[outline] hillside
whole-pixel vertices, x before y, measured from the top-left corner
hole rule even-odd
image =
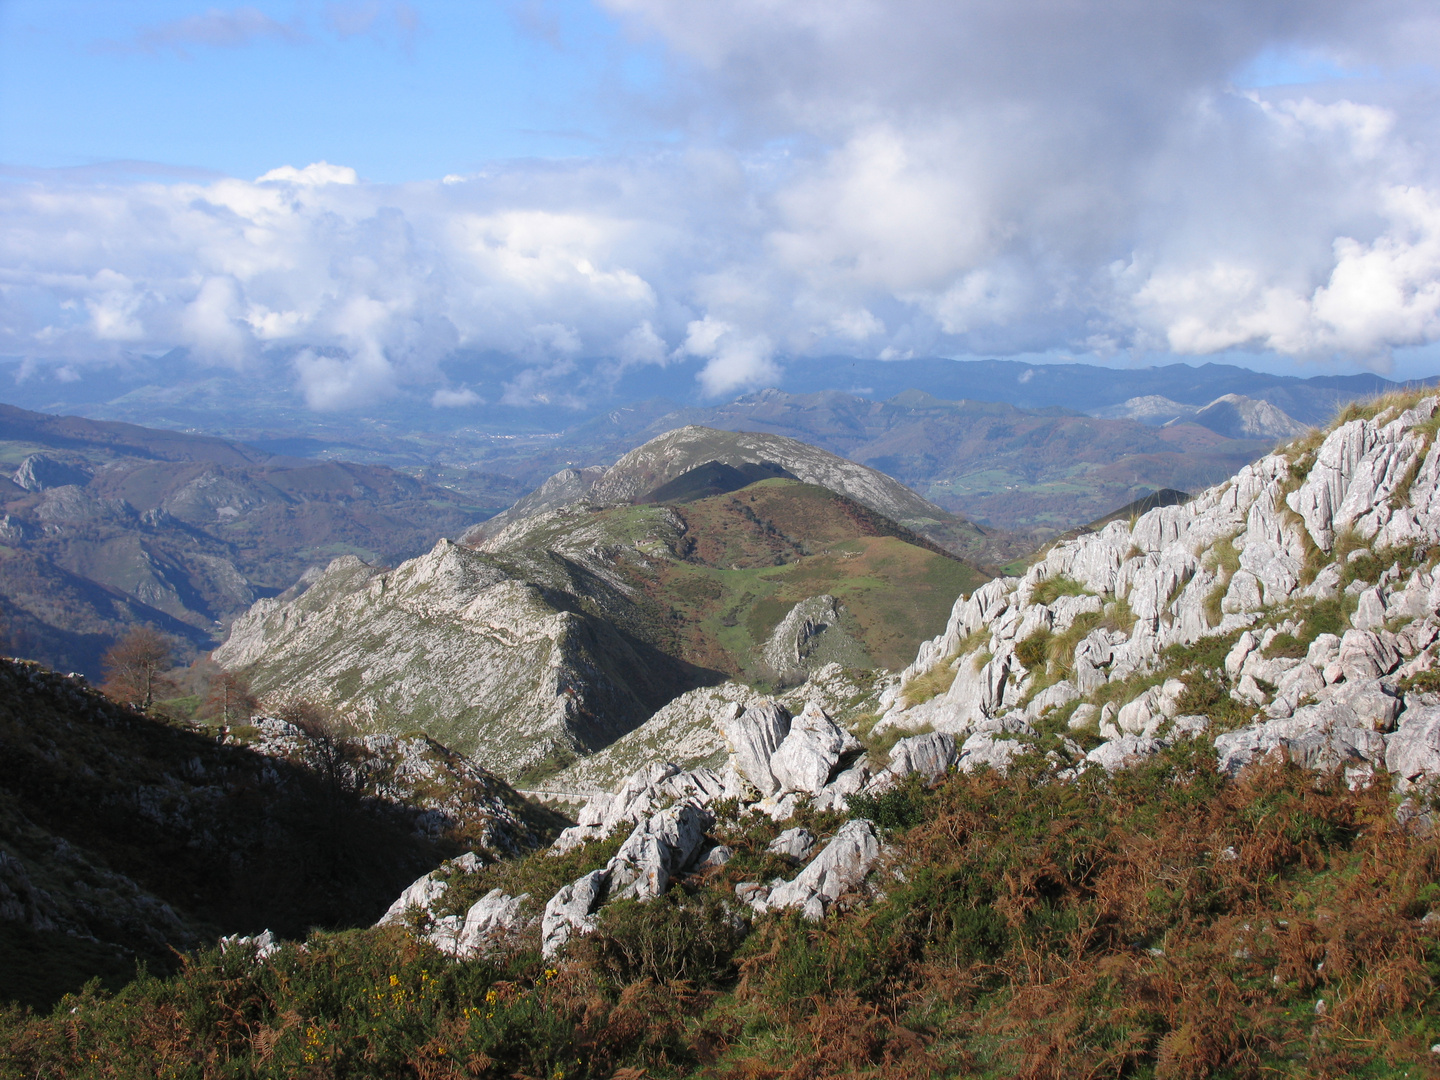
[[[1007,562],[1027,546],[1008,536],[991,534],[929,502],[887,474],[797,439],[750,431],[731,431],[691,425],[664,432],[624,454],[608,469],[562,470],[506,511],[474,527],[461,541],[475,543],[500,534],[507,526],[528,516],[581,501],[596,505],[685,500],[701,493],[671,489],[703,468],[707,484],[716,482],[717,470],[730,470],[729,485],[758,480],[763,472],[794,478],[838,492],[975,563]]]
[[[5,996],[42,1004],[100,974],[113,986],[130,979],[139,959],[158,972],[174,968],[179,951],[213,943],[218,935],[266,930],[301,937],[312,928],[369,925],[406,883],[444,857],[475,849],[491,858],[535,849],[554,819],[460,756],[423,738],[323,741],[277,719],[212,731],[175,726],[116,705],[74,678],[57,675],[33,663],[0,660],[0,946]]]
[[[444,534],[455,534],[505,503],[475,499],[384,467],[279,458],[260,450],[219,439],[70,417],[53,417],[0,405],[0,470],[15,479],[0,477],[0,606],[11,651],[98,676],[100,653],[129,625],[142,621],[161,628],[191,650],[212,648],[233,618],[257,599],[286,589],[306,570],[349,552],[373,561],[393,561],[419,553]]]
[[[903,665],[919,641],[942,627],[954,592],[985,580],[982,574],[906,529],[834,491],[776,478],[683,505],[572,506],[516,521],[477,550],[442,542],[428,554],[384,572],[353,559],[339,560],[303,592],[260,602],[235,624],[216,661],[246,673],[260,693],[301,695],[353,707],[380,731],[420,728],[510,776],[553,769],[614,742],[683,691],[735,677],[773,681],[795,680],[835,659],[852,666]],[[798,604],[823,597],[818,609],[785,625]]]

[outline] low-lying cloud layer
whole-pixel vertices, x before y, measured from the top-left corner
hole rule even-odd
[[[1058,350],[1203,355],[1239,348],[1383,367],[1392,348],[1440,341],[1440,186],[1434,57],[1440,26],[1432,5],[1406,2],[1205,4],[826,0],[608,0],[619,18],[668,44],[674,70],[651,107],[687,134],[672,147],[624,157],[499,165],[480,174],[396,186],[365,183],[341,163],[289,164],[255,179],[141,184],[18,178],[0,187],[0,351],[45,362],[185,345],[200,362],[244,368],[280,348],[306,401],[317,410],[353,407],[405,385],[430,388],[436,407],[462,407],[477,399],[466,388],[445,386],[437,362],[461,346],[515,357],[514,401],[563,380],[576,357],[605,355],[622,367],[701,357],[703,390],[716,395],[774,380],[786,354],[834,352],[869,356]],[[1245,73],[1279,69],[1324,74],[1306,85],[1255,86]]]

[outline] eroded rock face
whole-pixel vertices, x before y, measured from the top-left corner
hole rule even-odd
[[[1317,568],[1313,551],[1332,552],[1341,533],[1359,537],[1379,551],[1440,543],[1440,449],[1415,426],[1434,417],[1440,397],[1429,397],[1404,413],[1395,408],[1336,428],[1303,462],[1274,453],[1185,504],[1167,506],[1053,547],[1021,577],[994,580],[955,603],[945,633],[922,645],[875,730],[932,726],[960,741],[959,766],[1003,768],[1034,741],[1032,726],[1054,710],[1072,708],[1071,729],[1097,732],[1107,743],[1085,756],[1087,763],[1110,770],[1143,760],[1183,735],[1176,718],[1187,687],[1183,675],[1100,709],[1084,699],[1119,681],[1156,670],[1167,647],[1192,645],[1211,635],[1238,635],[1222,666],[1232,697],[1256,713],[1254,722],[1216,739],[1220,764],[1230,772],[1277,750],[1313,768],[1344,767],[1357,778],[1391,760],[1415,777],[1440,779],[1424,749],[1428,721],[1411,728],[1396,686],[1400,676],[1431,668],[1440,631],[1440,583],[1429,569],[1386,568],[1375,581],[1354,581],[1344,591],[1355,603],[1348,630],[1311,640],[1305,658],[1271,653],[1276,637],[1300,632],[1301,624],[1276,613],[1277,604],[1338,598],[1346,577],[1332,555]],[[1018,662],[1017,649],[1031,634],[1067,632],[1082,617],[1093,627],[1075,640],[1067,679],[1034,692],[1040,675]],[[956,672],[948,691],[922,704],[907,701],[905,686],[943,666]]]
[[[789,713],[776,702],[763,702],[758,705],[721,719],[719,724],[731,753],[735,769],[764,796],[773,796],[781,790],[781,783],[770,767],[771,759],[789,734],[791,719]]]
[[[350,556],[338,559],[298,597],[260,601],[238,620],[214,658],[227,669],[248,672],[258,693],[281,688],[286,695],[343,705],[382,730],[390,716],[403,717],[406,729],[421,728],[491,769],[512,775],[554,756],[584,754],[607,745],[645,720],[684,686],[677,663],[638,649],[608,622],[551,604],[545,588],[508,570],[500,558],[441,541],[427,554],[384,572]]]

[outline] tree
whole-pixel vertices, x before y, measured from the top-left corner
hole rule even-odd
[[[150,708],[157,695],[173,687],[166,675],[173,665],[171,642],[162,634],[149,626],[134,626],[101,657],[105,680],[102,689],[112,697],[140,708]]]
[[[248,681],[244,677],[231,672],[221,670],[210,680],[206,697],[201,707],[201,715],[219,720],[223,724],[247,723],[252,717],[257,707],[257,699],[251,691]]]

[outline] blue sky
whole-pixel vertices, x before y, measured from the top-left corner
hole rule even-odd
[[[777,381],[793,355],[1072,357],[1115,365],[1217,360],[1301,374],[1377,370],[1408,378],[1440,369],[1440,13],[1420,0],[1220,0],[1204,5],[1125,0],[1083,5],[1047,0],[253,0],[0,0],[0,352],[25,372],[121,362],[129,355],[186,347],[197,363],[286,378],[314,409],[349,409],[408,386],[463,404],[468,388],[445,382],[443,359],[458,349],[507,357],[517,402],[563,387],[581,358],[629,369],[685,363],[714,397]]]
[[[396,182],[478,171],[494,159],[587,155],[635,140],[665,138],[664,129],[604,104],[643,94],[655,84],[662,61],[657,44],[635,41],[609,16],[583,1],[549,5],[449,2],[254,3],[231,8],[172,0],[3,0],[0,4],[0,145],[5,163],[54,168],[134,159],[253,178],[279,165],[325,160],[346,163],[370,181]]]

